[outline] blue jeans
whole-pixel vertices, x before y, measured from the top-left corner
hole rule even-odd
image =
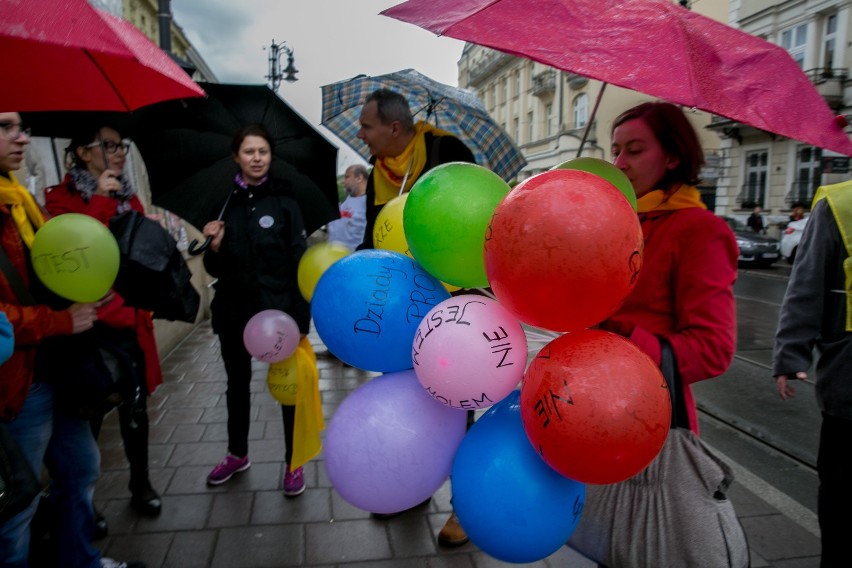
[[[51,478],[50,496],[56,505],[52,528],[52,533],[62,565],[74,568],[100,568],[100,552],[90,544],[94,525],[93,495],[100,468],[100,456],[88,422],[68,415],[54,408],[53,392],[50,385],[43,383],[33,383],[23,407],[16,419],[8,423],[8,428],[21,447],[35,472],[41,472],[42,463],[47,465]],[[0,565],[5,568],[27,568],[30,540],[30,525],[39,501],[37,497],[30,506],[0,527]]]

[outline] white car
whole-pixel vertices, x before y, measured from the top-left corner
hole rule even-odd
[[[780,241],[780,251],[782,255],[788,263],[793,264],[801,237],[808,220],[808,216],[799,220],[790,222],[786,227]]]

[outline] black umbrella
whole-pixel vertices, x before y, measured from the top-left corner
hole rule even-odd
[[[271,134],[274,146],[271,176],[290,181],[293,196],[299,204],[308,234],[339,216],[337,181],[337,148],[316,129],[267,86],[201,83],[208,97],[170,101],[149,106],[130,113],[100,112],[51,112],[23,113],[22,118],[37,136],[70,137],[83,127],[99,124],[111,124],[125,136],[130,136],[139,148],[147,169],[154,203],[178,215],[200,229],[209,221],[220,217],[238,168],[232,157],[231,142],[233,135],[243,126],[253,123],[262,124]]]
[[[153,202],[178,215],[198,228],[217,217],[233,185],[233,180],[238,168],[232,157],[231,138],[242,126],[252,123],[262,124],[271,134],[274,145],[271,176],[290,181],[293,196],[301,207],[306,229],[309,234],[339,216],[336,169],[337,165],[337,148],[315,128],[265,85],[238,85],[201,83],[208,96],[202,99],[175,101],[153,105],[138,112],[138,124],[133,133],[133,137],[145,161],[150,180]]]

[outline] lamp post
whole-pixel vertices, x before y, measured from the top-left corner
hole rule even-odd
[[[269,60],[269,75],[265,76],[270,82],[272,90],[277,92],[279,86],[282,79],[289,82],[294,82],[298,80],[296,76],[297,70],[294,65],[294,53],[293,49],[285,45],[285,42],[277,43],[273,39],[270,47]],[[287,56],[287,64],[286,68],[282,70],[281,58],[283,54]]]

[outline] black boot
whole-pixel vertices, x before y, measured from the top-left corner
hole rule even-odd
[[[132,508],[142,515],[147,516],[156,516],[160,514],[161,510],[161,499],[158,493],[152,487],[147,479],[142,483],[137,483],[131,482],[129,487],[132,495],[130,504]]]
[[[96,508],[94,508],[94,528],[92,536],[92,540],[100,540],[107,537],[108,533],[108,524],[102,513]]]

